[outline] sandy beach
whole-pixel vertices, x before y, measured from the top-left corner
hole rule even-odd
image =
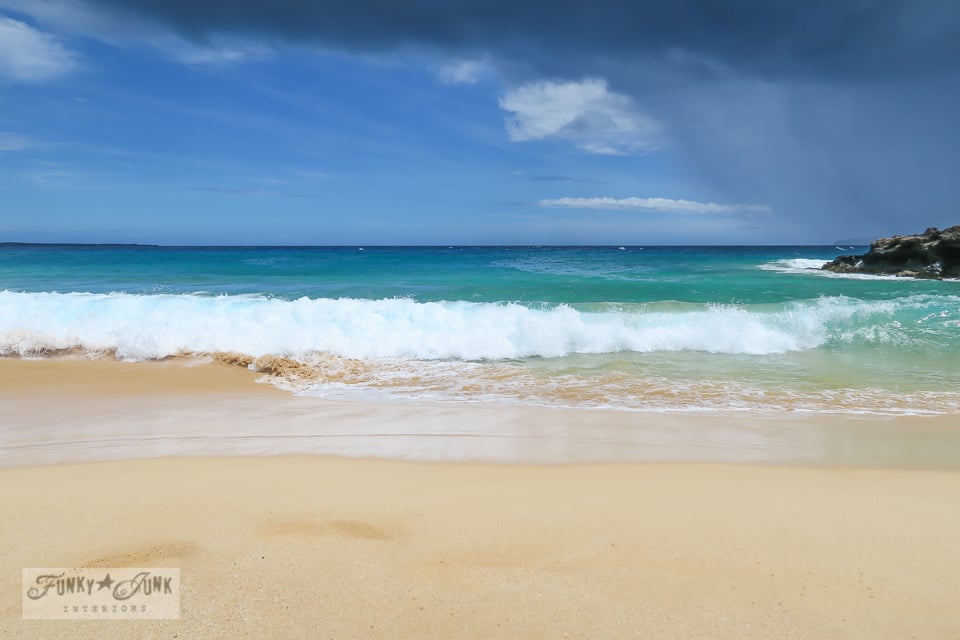
[[[298,638],[665,637],[688,638],[960,638],[960,616],[953,612],[960,595],[960,474],[956,474],[957,428],[952,418],[887,420],[648,416],[522,408],[341,404],[291,395],[255,381],[256,373],[224,365],[185,366],[177,360],[144,365],[82,360],[1,360],[3,464],[0,474],[0,554],[7,569],[0,578],[0,635],[29,638],[285,637]],[[183,576],[182,619],[169,621],[73,621],[21,620],[21,567],[180,567]],[[377,450],[417,461],[367,459]],[[339,448],[358,459],[315,455]],[[595,436],[568,439],[576,427]],[[660,433],[670,427],[681,433],[672,440]]]

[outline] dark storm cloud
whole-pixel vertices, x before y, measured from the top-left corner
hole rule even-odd
[[[551,0],[502,1],[452,0],[356,0],[331,2],[304,0],[91,0],[92,4],[112,11],[136,13],[158,21],[199,42],[212,34],[237,32],[289,41],[318,42],[349,49],[382,50],[403,46],[424,46],[450,50],[480,50],[549,68],[574,59],[623,60],[671,51],[688,52],[714,62],[761,75],[796,74],[900,74],[956,65],[960,52],[960,3],[952,1],[908,0],[648,0],[644,1],[604,0],[578,2]]]

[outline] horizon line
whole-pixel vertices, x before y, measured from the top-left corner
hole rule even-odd
[[[695,243],[606,244],[539,244],[529,243],[507,244],[452,244],[448,243],[434,244],[364,244],[360,243],[338,244],[183,244],[96,242],[40,242],[0,241],[0,247],[19,246],[127,248],[190,249],[208,248],[231,249],[336,249],[397,248],[443,249],[458,248],[611,248],[616,249],[686,247],[696,248],[713,247],[835,247],[840,244],[851,245],[855,247],[869,245],[871,241],[855,242],[846,241],[840,242],[791,244],[787,243],[753,243],[737,244],[719,243],[713,244]]]

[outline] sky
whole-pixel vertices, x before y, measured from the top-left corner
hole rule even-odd
[[[960,5],[953,0],[657,0],[580,2],[476,0],[0,0],[0,241],[190,244],[833,244],[960,224]]]

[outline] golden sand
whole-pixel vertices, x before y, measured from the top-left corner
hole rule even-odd
[[[932,421],[811,421],[784,428],[777,446],[794,446],[822,467],[692,463],[543,465],[409,462],[296,456],[162,458],[0,469],[0,637],[27,638],[775,638],[960,638],[960,479],[955,421],[949,416]],[[384,447],[393,441],[441,442],[444,456],[459,451],[443,428],[467,432],[494,424],[511,449],[490,449],[535,459],[545,448],[562,460],[577,460],[583,446],[600,455],[643,452],[656,441],[631,440],[624,432],[699,429],[703,441],[657,451],[694,459],[712,446],[727,451],[715,431],[754,419],[691,417],[667,420],[539,409],[453,408],[335,403],[296,397],[254,381],[258,374],[225,364],[192,366],[176,361],[138,365],[103,361],[0,361],[0,450],[4,466],[82,458],[81,440],[110,458],[185,452],[173,446],[192,438],[215,450],[246,429],[315,433],[337,428],[344,436],[319,438],[336,449],[361,440]],[[45,567],[173,566],[182,569],[182,619],[173,621],[22,621],[20,568]],[[120,427],[148,434],[113,449]],[[463,441],[468,452],[496,439],[489,434]],[[286,435],[280,440],[305,451],[314,440]],[[876,462],[889,468],[845,468],[840,462]],[[774,431],[775,422],[758,421],[755,432]],[[604,434],[602,440],[576,439],[582,431]],[[884,444],[869,452],[872,435]]]
[[[162,361],[143,363],[117,361],[111,358],[95,359],[76,357],[28,360],[16,358],[0,358],[0,396],[20,395],[45,396],[119,395],[140,394],[152,395],[163,394],[237,392],[250,393],[275,393],[279,395],[283,392],[271,386],[254,384],[258,375],[229,361],[225,356],[223,361],[202,363],[187,359],[172,358]]]
[[[960,550],[960,475],[947,472],[846,470],[743,466],[658,464],[644,465],[501,466],[348,460],[313,457],[165,459],[0,471],[0,551],[5,569],[0,576],[0,636],[46,638],[560,638],[956,638],[960,632]],[[95,622],[21,621],[19,568],[34,566],[172,566],[182,568],[182,618],[178,621]]]

